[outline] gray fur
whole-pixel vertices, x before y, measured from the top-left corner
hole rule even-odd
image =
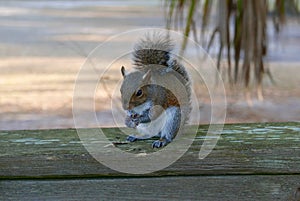
[[[167,67],[168,66],[168,62],[170,59],[170,54],[174,46],[171,41],[169,37],[165,36],[162,35],[158,33],[154,33],[153,35],[148,34],[135,45],[133,56],[133,60],[134,62],[135,68],[143,70],[145,65],[155,64],[162,65]]]
[[[171,40],[169,36],[165,36],[159,33],[155,32],[156,33],[146,35],[144,39],[143,37],[135,46],[133,56],[133,60],[134,68],[139,71],[144,72],[148,72],[149,70],[156,71],[164,67],[164,71],[160,72],[162,75],[169,72],[175,72],[178,79],[184,84],[189,97],[187,98],[190,100],[191,92],[190,79],[185,67],[176,60],[176,56],[172,53],[174,46],[174,41]]]

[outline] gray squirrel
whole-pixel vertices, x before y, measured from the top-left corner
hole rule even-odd
[[[184,66],[177,62],[172,53],[174,46],[173,42],[169,37],[158,33],[150,34],[139,40],[134,49],[133,56],[133,64],[134,70],[130,72],[126,71],[124,66],[121,67],[121,72],[123,77],[123,81],[120,89],[122,102],[122,106],[126,113],[125,123],[127,127],[134,128],[142,135],[138,136],[131,135],[127,137],[127,141],[133,142],[139,140],[147,139],[156,136],[160,138],[152,143],[152,148],[157,148],[162,147],[171,142],[176,135],[182,125],[185,125],[188,120],[189,113],[191,112],[190,105],[191,90],[190,83],[190,79]],[[176,96],[172,91],[179,91]],[[159,83],[166,83],[164,87]],[[171,86],[171,90],[165,86]]]

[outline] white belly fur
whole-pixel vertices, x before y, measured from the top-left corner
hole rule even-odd
[[[143,123],[139,124],[136,128],[138,132],[146,138],[150,138],[158,135],[166,126],[166,124],[170,124],[173,120],[174,114],[176,110],[176,107],[172,107],[162,112],[162,113],[159,117],[152,121],[148,123]]]

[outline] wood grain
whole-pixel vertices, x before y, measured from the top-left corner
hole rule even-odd
[[[295,186],[299,185],[300,180],[300,176],[266,176],[241,175],[237,176],[199,176],[171,177],[121,178],[95,179],[39,180],[8,180],[0,181],[0,198],[6,198],[0,200],[148,200],[195,200],[214,201],[218,200],[227,201],[261,201],[265,200],[270,201],[281,201],[294,200]]]
[[[164,200],[168,198],[176,200],[294,200],[295,191],[300,187],[300,123],[267,123],[263,124],[239,124],[225,125],[221,136],[215,148],[205,159],[200,160],[197,155],[205,137],[208,126],[199,126],[197,135],[188,151],[177,162],[162,170],[144,175],[132,175],[111,170],[94,159],[81,143],[75,129],[53,130],[0,131],[0,200],[86,200],[99,199],[128,200],[132,199],[141,200]],[[115,143],[115,148],[138,154],[153,152],[151,145],[152,140],[130,143],[125,142],[126,136],[117,128],[107,128],[103,131],[111,141]],[[188,133],[185,137],[189,137]]]

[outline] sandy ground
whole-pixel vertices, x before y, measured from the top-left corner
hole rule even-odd
[[[143,2],[137,1],[124,1],[121,6],[120,1],[87,1],[83,3],[79,1],[11,1],[5,2],[1,1],[0,6],[0,113],[0,129],[30,129],[63,128],[75,127],[72,113],[73,91],[77,75],[87,56],[93,49],[113,35],[138,28],[164,27],[164,18],[160,1]],[[226,89],[227,99],[227,108],[226,123],[239,122],[295,121],[300,121],[300,59],[298,55],[300,51],[300,26],[296,22],[292,22],[287,25],[285,30],[279,37],[271,36],[270,54],[268,66],[273,74],[276,84],[272,84],[266,78],[264,85],[264,102],[257,101],[253,92],[253,103],[251,107],[246,103],[242,92],[238,90],[232,91]],[[98,123],[91,122],[85,117],[92,113],[84,103],[80,108],[81,114],[80,118],[81,126],[87,127],[104,126],[117,126],[111,111],[111,101],[106,91],[95,90],[95,112],[98,118]],[[203,93],[199,101],[200,105],[201,123],[209,123],[210,117],[210,101],[208,93]],[[124,63],[130,66],[130,61],[126,58],[115,62],[116,68],[109,74],[105,78],[108,89],[121,79],[118,68]],[[128,41],[115,39],[116,47],[122,47],[128,45]],[[105,51],[112,57],[107,57],[108,61],[117,57],[113,48]],[[87,83],[94,75],[86,75]],[[200,84],[197,88],[205,87]],[[87,97],[82,96],[82,101]]]

